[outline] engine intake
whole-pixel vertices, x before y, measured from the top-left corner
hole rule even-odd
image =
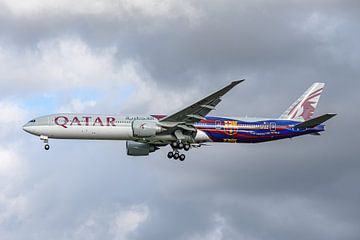
[[[145,156],[149,155],[149,153],[153,152],[159,149],[160,148],[156,146],[151,144],[135,142],[133,141],[127,141],[126,144],[127,151],[127,155],[132,156]]]

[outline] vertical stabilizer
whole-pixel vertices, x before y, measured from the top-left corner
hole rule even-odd
[[[293,119],[299,121],[306,121],[311,119],[315,110],[325,85],[324,83],[315,83],[311,85],[311,86],[305,93],[286,110],[280,117],[282,119]]]

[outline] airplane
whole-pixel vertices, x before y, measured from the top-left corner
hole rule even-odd
[[[210,95],[181,110],[170,115],[106,115],[94,114],[60,113],[34,118],[23,126],[23,130],[40,138],[44,143],[45,150],[50,150],[49,139],[76,139],[99,140],[126,140],[127,154],[131,156],[146,156],[169,144],[171,148],[166,157],[185,161],[185,154],[180,152],[181,150],[188,151],[192,148],[200,147],[209,142],[242,143],[257,143],[295,137],[303,135],[318,135],[326,129],[323,123],[337,114],[331,113],[312,118],[325,85],[324,83],[315,83],[310,86],[301,97],[296,100],[279,118],[234,118],[207,116],[221,102],[221,98],[234,87],[245,80],[234,81]]]

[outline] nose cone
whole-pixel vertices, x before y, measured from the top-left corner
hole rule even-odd
[[[44,118],[37,118],[32,120],[28,122],[22,127],[25,132],[38,136],[39,136],[43,133],[42,132],[41,126],[43,126],[47,123],[48,119],[47,117],[42,117]]]
[[[22,128],[25,132],[30,133],[31,133],[30,128],[32,128],[28,125],[30,124],[25,124]]]
[[[29,122],[24,125],[23,125],[22,129],[26,132],[31,134],[36,135],[36,126],[34,120],[33,120]]]

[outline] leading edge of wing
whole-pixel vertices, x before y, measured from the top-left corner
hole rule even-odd
[[[211,111],[215,109],[215,107],[221,100],[220,98],[237,85],[246,80],[244,79],[240,80],[236,80],[227,85],[221,89],[215,92],[193,104],[179,111],[160,120],[162,122],[181,122],[192,123],[200,121]]]

